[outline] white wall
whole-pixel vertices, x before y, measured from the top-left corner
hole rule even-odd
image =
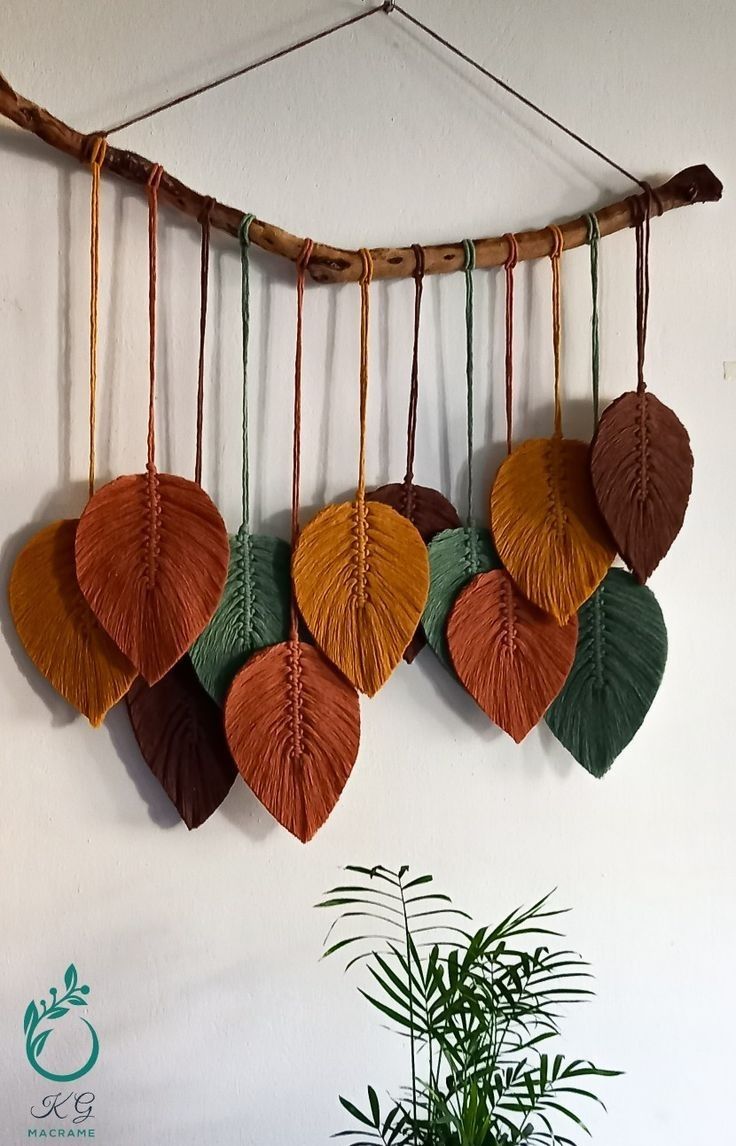
[[[22,1011],[74,960],[92,989],[103,1054],[87,1083],[97,1096],[97,1141],[123,1143],[321,1144],[345,1123],[335,1096],[400,1083],[400,1051],[336,965],[317,962],[326,921],[310,906],[346,862],[383,862],[427,870],[483,923],[555,886],[569,916],[570,941],[594,963],[599,998],[569,1020],[567,1048],[628,1072],[606,1090],[610,1114],[590,1115],[597,1146],[685,1146],[730,1138],[726,1099],[731,1043],[735,775],[732,749],[735,390],[723,380],[723,360],[736,359],[733,203],[736,9],[726,0],[609,3],[415,0],[414,10],[634,171],[655,178],[707,161],[726,184],[723,204],[674,212],[653,225],[649,381],[690,428],[696,461],[694,495],[682,535],[652,582],[667,619],[671,654],[663,686],[643,729],[603,783],[591,779],[541,728],[519,748],[488,724],[427,653],[363,707],[363,743],[355,772],[331,821],[306,849],[273,824],[240,782],[209,824],[188,835],[138,756],[123,710],[95,733],[29,667],[2,604],[0,822],[0,1126],[3,1146],[25,1140],[29,1106],[49,1090],[24,1061]],[[158,160],[188,183],[294,231],[348,246],[453,239],[542,224],[628,193],[624,181],[392,18],[379,15],[353,30],[123,134],[117,141]],[[88,174],[28,137],[3,125],[0,137],[0,350],[2,394],[0,527],[3,583],[22,542],[43,523],[82,509],[86,468]],[[5,0],[0,15],[0,67],[20,91],[82,129],[91,131],[360,9],[357,0],[232,0],[101,3],[87,0]],[[146,366],[145,197],[105,179],[103,191],[100,477],[139,470],[144,458]],[[305,512],[355,485],[357,429],[357,289],[310,288],[307,295],[304,474]],[[254,284],[253,388],[255,511],[265,529],[287,530],[294,299],[290,269],[258,256]],[[199,235],[166,211],[162,217],[159,422],[161,466],[192,471]],[[429,283],[425,311],[417,477],[461,497],[464,472],[462,275]],[[238,266],[234,243],[216,241],[209,352],[207,484],[233,529],[239,522]],[[413,287],[407,282],[374,287],[369,479],[382,482],[402,475]],[[545,433],[550,424],[549,270],[543,264],[519,271],[517,401],[519,434]],[[477,274],[478,513],[502,450],[502,292],[498,273]],[[602,251],[603,390],[607,400],[632,385],[634,374],[633,235],[606,239]],[[566,429],[590,431],[587,254],[564,258]]]

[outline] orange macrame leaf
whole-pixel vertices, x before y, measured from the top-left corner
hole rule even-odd
[[[591,473],[598,504],[622,557],[641,583],[645,582],[668,551],[683,523],[692,486],[693,460],[688,433],[673,411],[649,392],[626,392],[603,412],[591,449]]]
[[[225,799],[237,775],[237,769],[228,749],[219,707],[202,686],[189,659],[186,655],[154,685],[149,686],[140,677],[136,679],[126,699],[130,721],[143,758],[190,830],[200,827]]]
[[[520,590],[530,600],[563,624],[596,589],[615,556],[615,547],[598,508],[589,472],[589,447],[585,442],[554,437],[523,442],[502,464],[496,476],[491,495],[491,516],[492,530],[499,557]]]
[[[217,607],[225,582],[229,557],[227,530],[214,504],[199,486],[185,478],[153,471],[149,473],[121,477],[102,488],[92,497],[80,519],[76,541],[76,570],[80,587],[99,622],[149,683],[155,683],[176,663],[202,631]]]
[[[426,546],[439,532],[459,527],[461,523],[456,510],[446,497],[435,489],[404,481],[400,483],[390,483],[377,488],[366,495],[367,501],[377,501],[390,506],[403,516],[409,519],[418,531]],[[427,641],[420,624],[403,655],[406,663],[412,663]]]
[[[75,567],[75,536],[78,524],[76,519],[66,519],[47,525],[26,544],[15,561],[9,584],[9,605],[15,626],[25,650],[36,667],[66,701],[88,718],[94,726],[99,725],[109,709],[125,695],[135,676],[135,669],[98,624],[77,583]]]
[[[447,641],[454,668],[463,685],[492,721],[519,743],[539,721],[562,688],[574,662],[578,629],[577,615],[573,615],[566,624],[560,625],[523,597],[503,569],[477,575],[460,593],[450,613],[447,625]]]
[[[419,623],[427,597],[429,578],[427,549],[420,535],[411,522],[383,503],[359,501],[324,508],[304,530],[299,539],[293,561],[293,578],[298,606],[309,629],[324,653],[359,690],[369,695],[375,694],[398,664]]]
[[[329,816],[341,794],[357,757],[360,734],[359,695],[315,649],[297,641],[284,642],[252,656],[235,678],[227,696],[224,712],[226,733],[230,749],[244,780],[273,817],[302,842],[310,840]]]

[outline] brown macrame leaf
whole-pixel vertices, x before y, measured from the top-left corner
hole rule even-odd
[[[80,519],[76,540],[76,568],[79,585],[99,622],[148,683],[155,683],[178,661],[202,631],[217,607],[225,584],[229,558],[229,543],[226,528],[213,502],[199,486],[187,479],[153,470],[149,473],[121,477],[99,490],[90,501]]]
[[[589,448],[586,443],[556,436],[549,439],[537,439],[524,442],[503,462],[496,476],[491,495],[491,522],[495,544],[501,561],[523,594],[561,624],[565,623],[598,586],[615,556],[615,548],[597,505],[589,471]]]
[[[539,721],[562,688],[574,662],[578,630],[577,616],[573,615],[566,624],[561,625],[522,596],[505,570],[494,570],[477,576],[461,591],[450,613],[447,625],[447,641],[454,668],[463,685],[492,721],[519,743]]]
[[[237,769],[228,749],[219,708],[200,683],[189,658],[185,656],[156,683],[149,686],[139,676],[134,683],[126,700],[130,721],[143,758],[175,806],[181,818],[190,830],[199,827],[220,805],[228,793],[237,774]]]
[[[380,503],[360,501],[325,507],[302,532],[296,547],[292,568],[297,603],[311,634],[327,657],[362,693],[375,694],[398,664],[419,623],[426,602],[429,579],[427,548],[416,528],[393,509]]]
[[[125,695],[135,676],[134,668],[97,622],[78,585],[75,568],[75,538],[78,521],[66,518],[48,525],[27,542],[14,563],[9,585],[9,605],[15,626],[25,650],[36,667],[62,697],[97,727],[109,709]]]
[[[288,641],[253,655],[235,678],[227,696],[224,712],[226,733],[230,749],[244,780],[272,816],[303,843],[311,839],[329,816],[341,794],[357,757],[360,734],[359,696],[350,684],[313,648],[297,641]]]
[[[461,526],[457,512],[447,498],[435,489],[406,482],[386,484],[366,494],[367,501],[377,501],[390,506],[413,523],[426,545],[440,532]],[[404,654],[404,660],[411,664],[426,643],[426,638],[420,623]]]
[[[640,583],[645,582],[666,554],[682,526],[692,486],[693,460],[688,433],[673,411],[651,393],[634,391],[623,394],[606,409],[601,417],[591,450],[591,473],[598,504],[621,555]]]

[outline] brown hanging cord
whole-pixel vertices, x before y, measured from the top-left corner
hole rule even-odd
[[[514,273],[518,260],[518,243],[513,233],[508,233],[505,237],[509,246],[509,253],[504,265],[505,271],[505,394],[507,454],[512,453],[513,382],[513,334],[514,312]]]
[[[100,136],[93,140],[90,158],[91,176],[90,237],[90,330],[89,353],[89,454],[88,489],[89,499],[93,496],[95,488],[96,448],[97,347],[98,339],[99,261],[99,221],[100,175],[107,150],[107,141]]]
[[[200,273],[200,313],[196,424],[195,481],[197,485],[201,485],[202,469],[202,452],[205,361],[205,346],[207,315],[211,225],[211,216],[215,201],[209,196],[200,216],[201,236]]]
[[[360,253],[362,261],[362,272],[360,280],[361,301],[360,348],[360,438],[359,477],[356,497],[359,504],[365,501],[366,435],[368,378],[369,330],[370,304],[370,288],[373,272],[373,260],[369,250],[362,248]]]
[[[418,400],[418,365],[420,322],[425,259],[423,248],[418,244],[414,244],[412,248],[415,258],[415,268],[413,274],[415,285],[413,346],[407,433],[407,459],[404,483],[407,490],[413,482]]]
[[[308,238],[303,241],[302,249],[296,263],[296,289],[297,305],[294,383],[292,480],[291,533],[292,560],[299,536],[299,520],[301,453],[302,381],[303,331],[303,314],[306,268],[313,249],[313,241]],[[298,641],[298,611],[292,585],[290,639],[292,643]]]
[[[564,244],[563,236],[559,227],[551,224],[550,228],[553,238],[553,248],[550,256],[552,271],[552,320],[554,364],[554,437],[562,437],[562,420],[560,386],[561,362],[561,286],[560,259]]]
[[[156,307],[157,261],[158,199],[158,190],[163,170],[161,164],[155,164],[148,179],[147,188],[149,210],[148,227],[149,267],[149,394],[147,452],[147,469],[150,475],[155,471],[155,389],[156,367]]]
[[[659,216],[663,213],[663,206],[660,196],[653,190],[649,184],[645,184],[645,197],[631,197],[630,203],[635,222],[636,261],[637,354],[637,391],[642,394],[646,388],[644,373],[649,307],[650,289],[649,259],[651,214],[653,206]]]

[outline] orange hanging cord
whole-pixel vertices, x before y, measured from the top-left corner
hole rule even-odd
[[[303,351],[303,314],[306,270],[314,247],[313,240],[306,238],[296,262],[297,275],[296,280],[297,310],[294,379],[292,486],[291,531],[292,561],[299,535],[299,515],[301,460],[302,367]],[[298,612],[292,582],[290,639],[292,643],[298,641]]]
[[[150,474],[155,470],[155,388],[156,366],[156,306],[157,260],[158,204],[158,191],[164,168],[159,164],[154,164],[147,183],[147,189],[149,212],[148,225],[149,269],[149,394],[147,452],[147,469]]]
[[[91,175],[90,236],[90,324],[89,347],[89,463],[88,480],[89,498],[93,495],[95,488],[96,453],[95,449],[96,429],[97,367],[99,277],[99,227],[100,173],[105,160],[108,146],[106,138],[97,137],[93,140],[90,159]]]
[[[564,248],[564,239],[560,228],[554,224],[549,227],[553,237],[553,248],[550,256],[552,269],[552,317],[554,368],[554,437],[562,437],[562,419],[560,385],[561,365],[561,285],[560,262],[561,254]]]
[[[368,378],[370,299],[370,286],[373,275],[373,261],[369,249],[363,248],[360,253],[363,267],[360,280],[361,302],[360,346],[360,443],[358,488],[356,497],[359,504],[365,501],[366,436]]]

